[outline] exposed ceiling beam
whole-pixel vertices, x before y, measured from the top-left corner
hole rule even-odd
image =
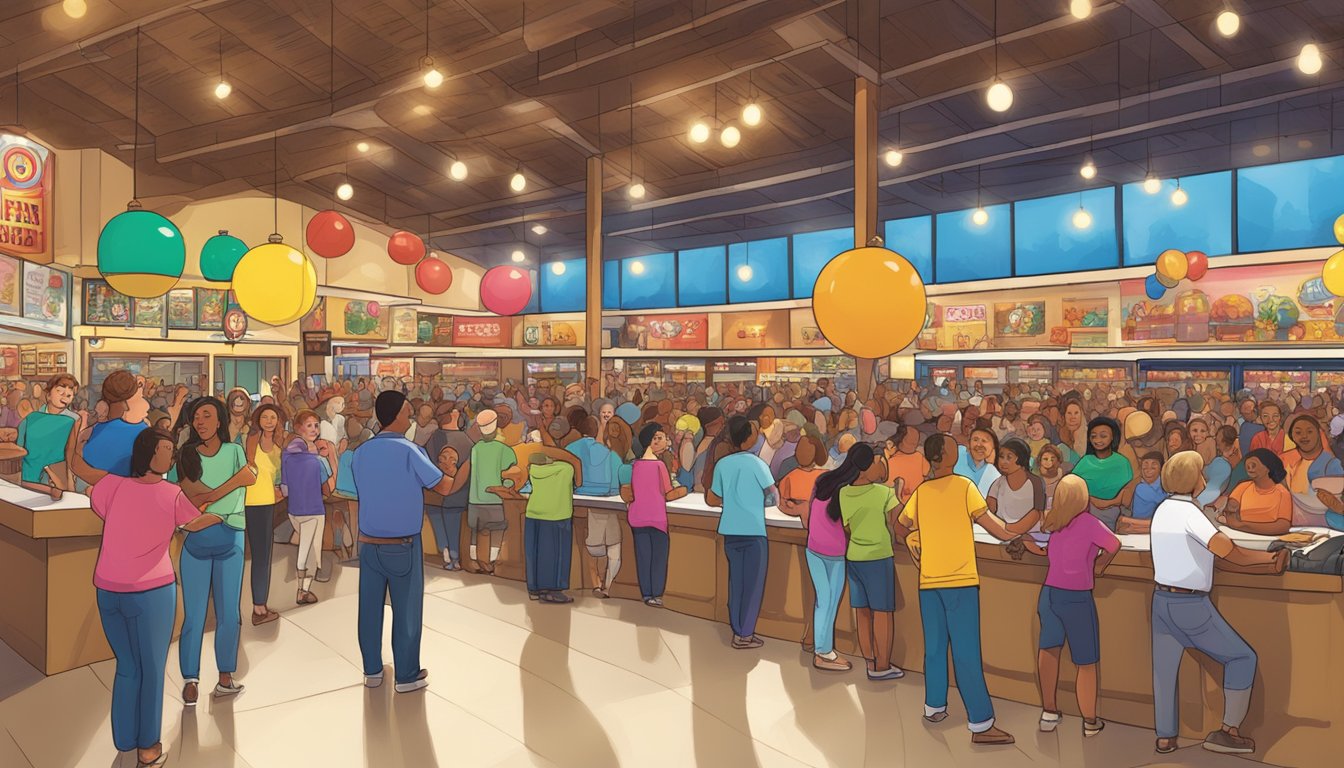
[[[1186,27],[1171,16],[1169,12],[1154,0],[1126,0],[1126,6],[1188,54],[1204,69],[1221,69],[1227,67],[1227,62],[1216,52],[1191,33]]]

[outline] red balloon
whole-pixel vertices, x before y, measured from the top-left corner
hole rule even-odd
[[[412,265],[418,263],[425,255],[425,244],[417,235],[404,231],[398,231],[392,235],[388,242],[387,251],[392,260],[403,265]]]
[[[306,241],[310,250],[324,258],[337,258],[349,252],[354,245],[355,235],[352,224],[341,214],[332,210],[324,210],[311,217],[306,229]]]
[[[438,258],[432,256],[420,262],[415,268],[415,279],[418,286],[427,293],[438,295],[447,291],[452,283],[452,275],[450,267],[444,262]]]
[[[1208,257],[1205,253],[1198,251],[1191,251],[1186,254],[1188,263],[1187,274],[1187,278],[1193,281],[1198,281],[1207,273],[1209,266]]]
[[[496,314],[505,316],[518,314],[525,308],[530,300],[532,292],[531,280],[526,271],[513,266],[499,266],[488,270],[482,278],[481,287],[481,300],[487,310]]]

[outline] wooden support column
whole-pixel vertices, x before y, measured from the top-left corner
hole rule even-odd
[[[601,362],[602,340],[602,282],[603,274],[602,251],[602,215],[603,161],[599,155],[587,158],[585,218],[586,266],[586,289],[584,373],[585,378],[593,383],[588,386],[590,400],[594,400],[601,396],[602,379]]]
[[[880,85],[860,76],[855,81],[854,116],[854,243],[856,248],[865,247],[878,232],[878,129],[877,104]],[[857,394],[861,403],[867,400],[874,388],[876,361],[868,359],[856,359]]]

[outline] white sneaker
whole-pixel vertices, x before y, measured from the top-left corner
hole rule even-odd
[[[1047,733],[1055,731],[1062,719],[1062,714],[1057,712],[1051,712],[1043,710],[1039,722],[1039,731]]]
[[[366,688],[377,688],[381,686],[383,682],[383,673],[379,672],[377,675],[366,675],[364,684]]]
[[[428,687],[428,670],[421,669],[416,679],[407,683],[397,683],[395,687],[396,693],[407,693],[423,689]]]

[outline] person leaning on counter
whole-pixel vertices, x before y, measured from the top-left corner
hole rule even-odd
[[[51,378],[46,385],[46,405],[25,416],[18,426],[17,445],[27,450],[21,461],[21,483],[23,487],[48,493],[55,499],[60,499],[60,491],[73,489],[68,472],[57,467],[66,468],[79,430],[75,428],[80,416],[68,410],[79,385],[75,378],[67,374],[60,374]]]
[[[728,606],[734,637],[731,646],[737,650],[761,647],[764,641],[754,634],[763,596],[768,565],[768,547],[765,524],[765,508],[768,501],[778,496],[767,464],[750,451],[755,444],[760,429],[744,416],[734,416],[727,421],[726,433],[731,452],[714,463],[706,501],[711,506],[723,508],[717,531],[724,539],[724,549],[728,565],[729,587]]]

